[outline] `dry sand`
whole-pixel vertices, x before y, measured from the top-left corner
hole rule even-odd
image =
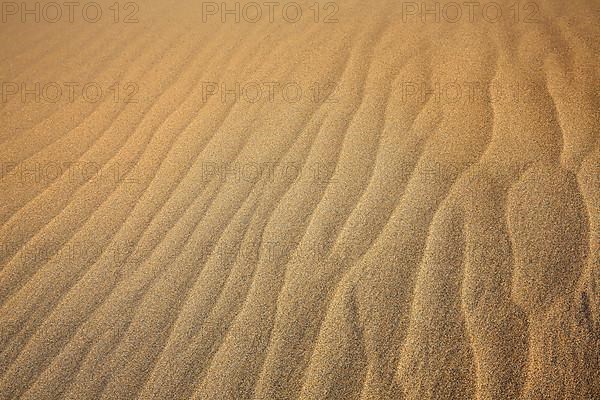
[[[593,0],[475,3],[426,2],[372,1],[301,2],[262,8],[262,17],[242,1],[239,24],[232,13],[221,20],[221,4],[187,0],[119,3],[118,22],[112,0],[102,0],[102,18],[94,24],[95,9],[75,7],[72,23],[41,2],[38,17],[23,15],[23,3],[4,4],[0,32],[1,123],[0,238],[0,399],[479,399],[600,399],[600,68],[600,2]]]

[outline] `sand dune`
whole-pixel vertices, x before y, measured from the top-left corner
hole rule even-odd
[[[121,2],[102,0],[92,5],[77,2],[72,10],[46,2],[3,3],[0,30],[0,121],[0,399],[486,399],[600,399],[600,5],[594,0],[511,2],[284,1],[275,3],[170,1]]]

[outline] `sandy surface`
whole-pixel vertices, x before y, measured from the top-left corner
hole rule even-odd
[[[76,6],[71,15],[39,2],[39,14],[24,14],[20,3],[3,4],[0,32],[0,162],[0,399],[381,399],[592,400],[600,398],[600,55],[600,2],[593,0],[476,3],[404,2],[390,0],[280,3],[257,10],[253,4],[228,2],[229,15],[217,4],[186,0],[131,3],[100,0],[95,8]]]

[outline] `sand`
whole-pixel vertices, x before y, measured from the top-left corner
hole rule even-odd
[[[600,398],[600,4],[594,0],[477,3],[372,1],[252,3],[151,0],[135,3],[100,0],[91,8],[80,2],[73,10],[35,2],[3,4],[0,28],[0,154],[0,399],[364,399],[591,400]]]

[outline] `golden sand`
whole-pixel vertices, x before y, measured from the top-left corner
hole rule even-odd
[[[461,2],[342,1],[253,3],[152,0],[131,3],[101,0],[93,7],[81,2],[68,13],[44,2],[3,3],[0,30],[0,163],[0,399],[361,399],[600,400],[600,5],[594,0],[482,1],[471,6]]]

